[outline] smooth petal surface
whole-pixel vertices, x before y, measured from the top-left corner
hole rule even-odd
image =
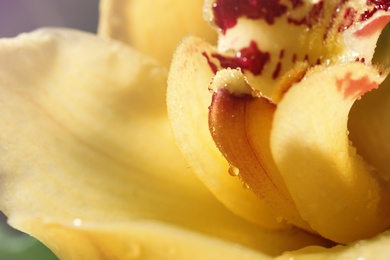
[[[390,178],[390,167],[388,160],[390,153],[390,146],[387,141],[390,139],[390,122],[387,117],[390,113],[390,77],[387,77],[385,81],[381,84],[379,89],[366,94],[362,99],[357,101],[353,106],[349,115],[348,124],[348,128],[350,133],[349,137],[353,144],[357,149],[357,153],[361,155],[368,162],[374,167],[383,178]],[[388,25],[378,41],[378,45],[375,51],[375,55],[374,62],[378,63],[382,66],[390,68],[390,25]]]
[[[141,244],[143,258],[150,259],[156,257],[171,258],[172,250],[160,252],[162,246],[168,245],[182,253],[192,246],[201,253],[211,247],[203,240],[204,236],[221,248],[222,258],[237,258],[237,254],[249,258],[265,254],[275,256],[283,252],[322,241],[307,234],[293,229],[281,232],[268,232],[235,216],[223,206],[191,175],[174,144],[165,110],[164,97],[167,73],[152,60],[119,43],[76,31],[51,29],[39,31],[0,41],[0,118],[2,126],[0,130],[0,175],[1,181],[0,206],[10,219],[12,225],[34,235],[45,242],[60,257],[72,259],[101,259],[129,254],[128,258],[133,257],[134,248]]]
[[[390,155],[390,147],[387,141],[390,137],[390,122],[388,119],[390,112],[390,77],[388,77],[378,90],[369,93],[360,101],[356,102],[351,111],[348,123],[349,123],[350,138],[352,142],[357,149],[357,153],[367,160],[383,178],[390,179],[390,166],[388,162],[388,159]]]
[[[280,175],[272,157],[270,149],[270,133],[276,105],[264,98],[253,98],[251,95],[239,96],[232,95],[228,90],[223,88],[226,84],[220,83],[221,88],[214,92],[209,115],[210,132],[218,148],[224,156],[239,172],[239,176],[258,197],[263,199],[279,219],[283,219],[296,226],[310,230],[309,226],[302,219],[296,208],[283,180]]]
[[[130,223],[108,223],[101,225],[98,229],[94,226],[83,225],[82,227],[72,226],[65,226],[58,223],[40,222],[32,220],[26,221],[16,219],[12,220],[15,225],[21,225],[25,228],[39,234],[41,239],[50,245],[57,254],[60,259],[165,259],[216,259],[220,257],[227,259],[273,259],[270,255],[227,241],[221,240],[204,235],[161,223],[152,221],[134,221]]]
[[[313,229],[323,236],[337,242],[348,243],[373,236],[386,230],[390,225],[389,217],[390,211],[389,202],[390,196],[388,192],[389,183],[372,169],[361,157],[357,155],[354,147],[349,143],[347,126],[348,114],[355,100],[361,97],[366,92],[378,87],[386,75],[386,73],[356,62],[350,64],[333,66],[326,68],[319,66],[308,72],[304,79],[289,90],[278,105],[275,115],[271,135],[271,148],[273,156],[300,213]]]
[[[208,25],[203,18],[203,0],[188,0],[186,1],[178,0],[101,0],[100,13],[99,34],[108,37],[119,40],[132,46],[144,53],[156,59],[166,66],[170,64],[173,52],[179,42],[183,37],[191,34],[204,38],[211,43],[216,43],[217,35]]]
[[[328,260],[326,259],[345,260],[366,259],[385,260],[389,258],[390,252],[390,232],[387,231],[369,240],[364,240],[353,243],[347,246],[339,245],[334,247],[330,249],[314,246],[305,248],[294,252],[290,252],[286,253],[281,256],[276,258],[276,260],[289,260],[293,259],[306,260]]]
[[[213,49],[210,45],[198,38],[190,37],[183,41],[175,53],[170,71],[167,95],[167,102],[169,115],[173,126],[174,133],[180,148],[194,171],[198,176],[220,201],[235,213],[251,221],[266,227],[282,227],[282,225],[276,221],[276,217],[271,212],[268,206],[254,195],[250,190],[243,188],[243,184],[238,178],[234,178],[228,174],[229,165],[215,145],[209,131],[208,118],[208,107],[211,102],[212,94],[206,89],[213,77],[213,72],[210,68],[206,57]]]

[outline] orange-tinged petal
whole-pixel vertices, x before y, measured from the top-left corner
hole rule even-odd
[[[298,83],[287,92],[279,104],[275,114],[271,136],[271,148],[273,156],[300,213],[313,229],[323,236],[338,242],[347,243],[375,235],[387,229],[390,225],[389,215],[390,211],[388,190],[389,184],[376,173],[356,154],[355,149],[349,142],[347,127],[348,114],[355,100],[371,89],[376,88],[384,79],[385,73],[356,62],[350,64],[327,67],[315,67]]]
[[[203,0],[186,0],[188,1],[175,0],[102,0],[100,9],[99,34],[108,37],[119,40],[132,46],[138,50],[156,59],[166,66],[170,64],[173,52],[179,42],[183,37],[191,34],[204,38],[211,43],[216,43],[217,36],[204,20],[202,12]]]
[[[226,89],[220,88],[213,95],[213,99],[210,108],[209,121],[210,131],[214,141],[221,152],[230,163],[239,169],[239,176],[248,186],[254,193],[264,200],[278,217],[305,229],[310,230],[309,226],[302,219],[294,204],[282,178],[280,176],[271,154],[270,147],[270,133],[274,112],[277,106],[264,98],[254,98],[250,95],[238,96],[233,95]],[[221,83],[221,87],[225,86]]]
[[[167,103],[168,107],[168,111],[173,128],[174,134],[181,150],[191,166],[192,169],[197,175],[221,202],[234,212],[239,215],[263,226],[274,228],[284,226],[276,222],[276,217],[270,211],[269,207],[248,190],[243,188],[240,180],[229,175],[228,173],[229,165],[215,145],[209,131],[208,122],[208,107],[211,102],[212,94],[206,89],[213,77],[213,72],[210,68],[206,57],[213,49],[209,44],[198,38],[191,37],[184,40],[178,48],[174,56],[168,80]]]
[[[203,241],[210,241],[234,258],[238,255],[249,257],[266,255],[275,256],[286,250],[293,250],[312,243],[324,244],[315,237],[293,229],[279,232],[269,232],[241,219],[230,212],[211,195],[189,171],[174,143],[165,109],[166,71],[154,61],[117,42],[70,30],[41,30],[12,39],[0,40],[0,118],[2,126],[0,130],[0,176],[1,180],[0,207],[7,214],[12,225],[41,239],[59,256],[71,259],[92,259],[131,255],[136,244],[142,244],[142,251],[146,259],[157,257],[170,258],[170,250],[159,253],[163,245],[177,247],[184,257],[187,250],[202,252],[211,246]]]

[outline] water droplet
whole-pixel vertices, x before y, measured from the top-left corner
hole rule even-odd
[[[213,128],[211,129],[213,133],[217,130],[216,129],[215,127],[211,127]]]
[[[229,175],[233,176],[234,177],[239,175],[239,169],[233,165],[230,165],[228,171]]]
[[[76,227],[80,227],[82,224],[82,220],[78,218],[77,218],[73,220],[73,225]]]
[[[243,182],[243,188],[245,189],[249,189],[249,185],[247,183]]]

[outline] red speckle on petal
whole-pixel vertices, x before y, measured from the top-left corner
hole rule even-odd
[[[274,79],[275,79],[279,76],[282,66],[281,62],[278,62],[276,66],[272,76],[273,78]]]
[[[314,26],[321,18],[322,13],[324,6],[324,2],[322,1],[317,2],[319,3],[314,4],[311,8],[311,9],[304,17],[299,19],[295,19],[290,17],[288,18],[288,22],[297,25],[305,25],[310,28]]]
[[[354,20],[357,13],[358,12],[354,9],[350,7],[346,9],[344,15],[343,14],[343,19],[340,23],[338,27],[338,32],[342,32],[344,31],[354,24]]]
[[[284,57],[284,52],[286,51],[282,50],[281,50],[279,55],[279,59],[283,59]]]
[[[356,99],[360,97],[366,93],[367,92],[377,88],[378,84],[369,80],[368,76],[363,77],[359,79],[352,79],[352,72],[348,72],[345,77],[340,79],[336,79],[336,82],[338,90],[344,92],[344,98],[346,99],[353,98],[351,99]]]
[[[302,5],[303,5],[303,1],[301,0],[291,0],[293,7],[294,8],[296,8]]]
[[[268,52],[264,52],[260,51],[255,41],[251,41],[249,46],[240,50],[236,53],[236,57],[228,57],[218,54],[212,54],[212,57],[218,59],[220,63],[223,68],[233,68],[231,69],[241,68],[242,71],[249,71],[255,75],[260,75],[262,72],[265,66],[270,60],[270,55]]]
[[[213,63],[210,59],[210,58],[206,52],[202,52],[202,54],[207,60],[209,66],[215,75],[217,73],[218,69],[217,65]]]
[[[367,5],[373,5],[373,9],[365,11],[362,15],[361,14],[360,20],[363,21],[370,19],[376,12],[381,10],[386,11],[390,11],[390,1],[388,0],[367,0]]]
[[[293,54],[292,58],[292,62],[295,63],[297,60],[297,54]]]
[[[273,24],[276,18],[281,16],[287,12],[287,6],[283,5],[280,0],[216,0],[213,6],[213,11],[215,19],[215,23],[221,30],[224,34],[229,29],[235,26],[239,17],[245,17],[251,19],[263,19],[269,24]],[[301,4],[299,0],[293,0],[293,5],[298,6]]]

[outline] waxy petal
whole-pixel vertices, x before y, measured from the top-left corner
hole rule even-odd
[[[176,51],[173,60],[168,81],[167,101],[168,111],[173,127],[174,134],[181,150],[190,164],[192,169],[219,200],[235,213],[251,221],[266,227],[276,228],[284,226],[276,222],[276,217],[270,211],[269,207],[248,190],[243,189],[241,181],[228,174],[229,165],[223,157],[215,145],[209,131],[208,120],[208,107],[211,101],[212,94],[205,88],[210,82],[213,76],[213,72],[208,65],[206,56],[214,49],[203,40],[193,37],[184,40]]]
[[[272,259],[272,257],[266,253],[236,244],[229,241],[220,240],[200,233],[194,232],[154,221],[146,220],[137,220],[130,223],[100,223],[98,228],[94,225],[84,225],[80,227],[74,226],[67,226],[59,223],[41,222],[34,220],[25,221],[14,218],[13,223],[32,231],[39,236],[42,241],[50,245],[53,250],[60,259],[155,259],[215,259],[221,257],[225,259]]]
[[[267,203],[274,213],[280,220],[284,219],[288,222],[305,229],[310,230],[309,226],[302,219],[294,204],[282,178],[279,173],[273,159],[270,149],[270,134],[273,117],[276,107],[276,105],[264,98],[254,98],[250,95],[240,96],[236,96],[232,94],[226,89],[222,88],[224,86],[221,81],[221,88],[214,93],[212,102],[210,108],[209,121],[210,131],[214,141],[221,152],[230,163],[239,170],[239,177],[253,192]]]
[[[379,89],[366,94],[363,99],[357,101],[353,106],[349,115],[348,126],[350,133],[349,137],[353,144],[357,149],[357,153],[361,155],[368,162],[385,178],[389,178],[390,174],[390,166],[387,159],[390,157],[390,145],[388,145],[390,130],[390,122],[387,118],[390,113],[390,77],[388,77],[381,85]],[[374,61],[385,67],[390,67],[390,26],[387,27],[380,37],[375,53]]]
[[[386,260],[390,254],[390,232],[387,231],[371,239],[367,240],[362,240],[351,244],[346,246],[340,245],[334,247],[330,249],[315,246],[304,248],[300,250],[295,251],[286,253],[281,256],[276,258],[276,260],[289,260],[293,259],[312,260],[322,260],[333,259],[337,260],[354,259],[365,259]]]
[[[239,218],[230,212],[211,195],[189,171],[174,143],[165,109],[166,72],[154,61],[117,42],[70,30],[41,30],[12,39],[0,40],[0,118],[2,126],[0,130],[0,208],[7,214],[12,225],[41,239],[59,256],[71,259],[94,259],[116,257],[133,257],[139,244],[144,258],[171,258],[176,248],[178,254],[187,257],[187,250],[203,252],[209,250],[211,245],[215,245],[224,259],[261,257],[265,254],[272,256],[313,243],[322,243],[317,238],[293,229],[279,232],[269,232]],[[164,246],[170,247],[161,252]]]
[[[177,0],[102,0],[100,5],[99,34],[108,37],[119,40],[132,46],[138,50],[160,61],[162,65],[168,66],[170,64],[173,52],[179,42],[184,36],[191,35],[195,35],[203,38],[212,43],[216,43],[217,36],[204,20],[202,12],[203,0],[186,0],[188,1]]]
[[[388,78],[381,84],[380,88],[365,95],[364,98],[356,102],[349,113],[348,128],[350,133],[349,137],[353,144],[357,149],[357,153],[363,157],[368,162],[369,162],[382,177],[388,179],[390,178],[390,165],[388,161],[390,157],[390,146],[387,141],[390,140],[390,122],[388,119],[390,112],[390,77],[386,77]]]
[[[347,124],[349,111],[355,100],[359,98],[365,93],[377,87],[384,79],[385,73],[356,62],[350,64],[333,66],[326,68],[322,66],[316,67],[309,71],[303,80],[292,87],[284,96],[276,109],[271,136],[271,148],[273,156],[282,176],[301,215],[310,225],[313,229],[323,236],[337,242],[346,243],[376,235],[390,227],[389,183],[378,174],[356,154],[355,148],[349,143]]]

